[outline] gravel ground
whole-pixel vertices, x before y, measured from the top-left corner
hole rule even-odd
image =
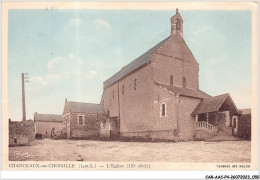
[[[129,142],[107,141],[77,140],[59,140],[46,139],[42,140],[35,140],[30,146],[10,147],[9,150],[9,159],[13,161],[76,161],[79,157],[83,158],[83,161],[130,161],[159,162],[250,162],[251,146],[251,141],[232,141],[214,142],[194,141],[173,143],[171,142],[161,142],[157,143],[151,142]]]

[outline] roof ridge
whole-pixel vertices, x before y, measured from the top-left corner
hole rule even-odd
[[[92,103],[80,102],[72,101],[68,101],[66,102],[76,103],[89,104],[102,105],[99,103]]]
[[[43,114],[37,113],[34,115],[54,115],[63,116],[60,114]]]
[[[137,69],[144,65],[145,63],[149,62],[150,58],[150,55],[167,42],[167,40],[172,36],[168,36],[168,37],[164,39],[155,45],[151,48],[146,51],[146,52],[142,54],[138,57],[130,62],[128,64],[124,66],[117,72],[109,78],[103,82],[104,86],[107,87],[113,84],[124,77],[132,72]],[[126,72],[124,73],[123,71],[125,70]],[[121,75],[119,74],[122,73]],[[132,68],[131,66],[132,64]],[[160,47],[157,47],[158,46]]]
[[[159,85],[173,86],[173,87],[177,87],[177,88],[184,88],[180,86],[168,85],[168,84],[163,84],[163,83],[155,82],[155,83],[158,83]],[[192,88],[187,88],[187,87],[185,89],[188,89],[189,90],[199,91],[208,95],[208,94],[201,90],[200,89],[192,89]],[[209,99],[210,97],[208,97]],[[210,95],[209,96],[210,96]]]
[[[154,82],[156,85],[170,93],[178,94],[182,96],[190,97],[194,98],[205,99],[205,97],[209,96],[209,95],[200,90],[196,89],[185,88],[183,87],[170,85],[166,84],[162,84],[158,82]]]
[[[216,95],[218,96],[213,96],[205,98],[205,99],[210,98],[214,98],[225,95],[228,96],[230,94],[228,93],[223,93],[225,94]]]
[[[231,102],[232,106],[235,110],[237,112],[239,111],[236,106],[228,92],[220,95],[208,98],[203,99],[198,105],[195,109],[192,114],[194,114],[192,115],[206,113],[210,112],[219,111],[219,110],[225,101],[229,98]]]
[[[184,87],[178,86],[177,86],[166,84],[161,83],[157,82],[154,82],[160,84],[158,85],[163,85],[176,87],[178,88],[182,88]],[[192,90],[198,91],[197,90],[197,89],[194,89],[185,87],[185,89]],[[198,89],[198,90],[202,92],[204,91],[202,91]]]
[[[128,65],[129,64],[133,62],[134,61],[135,61],[145,54],[150,51],[158,45],[164,41],[165,41],[171,37],[172,36],[168,36],[168,37],[162,40],[151,48],[146,51],[146,52],[142,54],[138,57],[126,65],[122,67],[122,69]],[[153,52],[159,49],[160,48],[161,48],[162,45],[159,47],[155,50]]]
[[[160,84],[156,82],[154,83],[161,88],[166,91],[170,94],[177,94],[173,92],[168,90],[168,89],[162,86],[164,84]]]

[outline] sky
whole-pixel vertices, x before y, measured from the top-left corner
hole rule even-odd
[[[175,15],[175,11],[163,10],[9,10],[8,17],[8,113],[10,120],[18,121],[22,120],[22,89],[21,72],[29,73],[30,82],[25,84],[26,107],[27,119],[33,119],[34,112],[48,114],[62,114],[65,100],[93,103],[100,103],[103,90],[103,82],[129,63],[170,35],[170,18]],[[183,20],[184,39],[198,62],[200,66],[199,73],[199,85],[201,90],[213,96],[226,93],[230,94],[238,108],[251,108],[252,67],[251,12],[243,10],[239,11],[223,10],[216,11],[196,10],[179,10]]]

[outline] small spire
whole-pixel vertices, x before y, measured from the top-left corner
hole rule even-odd
[[[176,15],[178,12],[178,8],[176,8]]]

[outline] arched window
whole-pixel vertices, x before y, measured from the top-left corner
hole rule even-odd
[[[122,87],[122,93],[124,96],[124,84]]]
[[[233,118],[233,126],[236,130],[237,126],[237,117],[235,115]]]
[[[135,78],[134,83],[134,90],[136,90],[136,82],[137,80]]]
[[[186,88],[187,84],[186,79],[187,78],[183,77],[183,87]]]
[[[161,116],[166,116],[166,105],[167,104],[163,103],[161,105]]]
[[[173,85],[173,77],[174,76],[170,75],[170,85]]]
[[[181,30],[181,22],[179,18],[177,18],[176,23],[176,28],[177,30]]]

